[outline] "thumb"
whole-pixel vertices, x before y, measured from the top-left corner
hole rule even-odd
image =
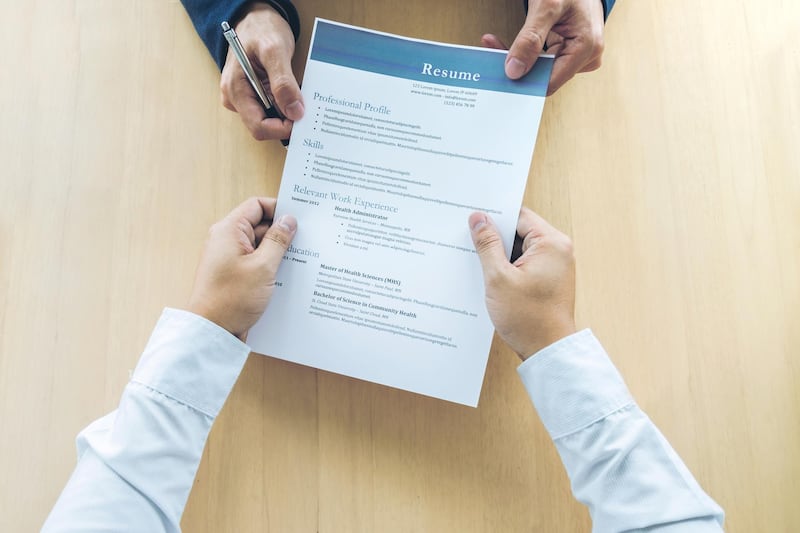
[[[548,35],[553,25],[557,23],[562,14],[563,7],[552,7],[552,3],[539,1],[531,4],[524,24],[511,46],[506,59],[505,68],[506,75],[512,79],[518,79],[528,73],[536,61],[544,46]]]
[[[505,251],[501,237],[490,218],[484,213],[476,212],[469,216],[469,223],[472,239],[480,260],[485,280],[487,282],[505,269],[509,264],[508,258]]]
[[[264,261],[270,272],[277,273],[278,268],[296,232],[297,226],[297,220],[291,215],[281,215],[270,227],[265,234],[255,252]]]
[[[300,89],[291,67],[291,55],[287,53],[276,53],[261,60],[267,72],[270,90],[278,107],[289,120],[296,121],[302,118],[305,110]]]

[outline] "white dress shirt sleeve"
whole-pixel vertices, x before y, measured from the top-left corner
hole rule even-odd
[[[555,444],[571,481],[573,493],[577,499],[588,506],[593,522],[593,532],[655,531],[664,532],[722,532],[723,511],[701,488],[667,441],[642,410],[636,405],[620,375],[591,331],[585,330],[554,343],[520,365],[518,372],[544,424]]]
[[[180,520],[212,425],[242,369],[250,350],[246,345],[218,326],[189,312],[165,308],[116,410],[91,424],[77,438],[78,464],[43,527],[46,532],[138,531],[146,532],[180,532]]]

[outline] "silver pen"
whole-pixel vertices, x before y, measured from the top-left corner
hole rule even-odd
[[[264,109],[267,118],[274,118],[285,119],[285,117],[275,103],[272,97],[265,89],[258,77],[234,29],[230,26],[228,22],[224,20],[221,24],[224,36],[242,68],[253,89],[256,93]],[[282,140],[283,145],[288,147],[288,140]]]

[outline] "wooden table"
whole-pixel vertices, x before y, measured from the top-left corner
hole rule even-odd
[[[599,335],[639,401],[706,489],[726,509],[729,532],[800,531],[800,196],[800,4],[792,0],[620,1],[607,26],[605,62],[600,72],[579,76],[547,102],[525,202],[573,237],[578,257],[578,323]],[[285,154],[280,144],[254,142],[234,114],[219,106],[218,73],[179,2],[162,0],[25,2],[2,0],[0,113],[0,531],[35,531],[42,523],[75,465],[74,437],[87,423],[114,408],[162,307],[185,305],[207,227],[249,195],[276,195]],[[471,409],[255,355],[251,356],[211,436],[183,522],[187,532],[448,532],[589,531],[588,512],[573,500],[562,466],[515,373],[518,361],[500,341],[494,343],[479,409]],[[422,38],[474,45],[486,30],[511,39],[524,19],[520,1],[298,1],[304,29],[294,63],[301,75],[313,15]]]

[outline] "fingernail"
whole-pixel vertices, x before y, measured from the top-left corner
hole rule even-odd
[[[508,77],[513,79],[517,79],[523,76],[525,72],[526,66],[523,62],[516,58],[510,57],[507,61],[505,67],[505,72]]]
[[[282,229],[289,232],[294,232],[297,226],[297,222],[295,218],[291,215],[282,215],[275,223]]]
[[[286,117],[292,121],[296,121],[302,118],[304,114],[304,106],[301,101],[297,100],[286,106],[285,113]]]
[[[472,220],[472,225],[471,230],[475,233],[487,225],[487,219],[485,214],[480,214],[479,216],[475,216]]]

